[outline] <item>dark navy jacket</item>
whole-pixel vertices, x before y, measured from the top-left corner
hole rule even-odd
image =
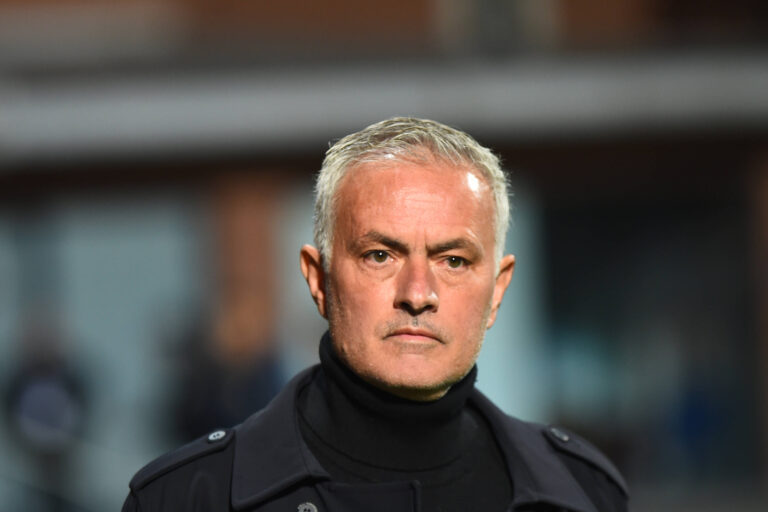
[[[296,404],[299,391],[311,381],[319,367],[313,367],[296,376],[268,406],[233,429],[216,432],[158,458],[139,471],[130,482],[130,491],[122,512],[229,511],[296,512],[420,512],[418,481],[368,484],[349,484],[334,482],[313,456],[300,434]],[[585,441],[564,430],[520,421],[503,413],[476,389],[469,399],[487,420],[506,459],[513,486],[513,500],[507,511],[623,512],[627,510],[627,490],[622,477],[607,458]]]

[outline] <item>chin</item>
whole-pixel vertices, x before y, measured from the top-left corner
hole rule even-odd
[[[390,373],[388,377],[372,379],[375,386],[380,388],[397,396],[413,400],[424,401],[435,400],[441,397],[449,390],[452,385],[461,380],[461,376],[456,378],[446,375],[417,375],[411,374],[399,375],[398,378],[393,379]]]

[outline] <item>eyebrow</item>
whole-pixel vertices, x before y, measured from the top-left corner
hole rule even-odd
[[[369,243],[378,243],[402,253],[408,253],[410,250],[407,244],[377,231],[373,230],[368,232],[353,242],[352,247],[359,248]],[[456,238],[427,247],[427,253],[431,256],[457,249],[465,249],[476,253],[480,252],[475,244],[464,238]]]
[[[373,230],[369,231],[359,238],[353,241],[352,246],[357,249],[370,243],[378,243],[402,253],[408,253],[408,246],[403,242],[383,234],[377,231]]]
[[[478,250],[475,245],[466,239],[462,238],[456,238],[428,247],[428,254],[431,255],[438,254],[457,249],[465,249],[474,251]]]

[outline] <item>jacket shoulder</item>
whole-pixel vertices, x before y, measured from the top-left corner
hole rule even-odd
[[[222,451],[231,443],[235,436],[235,429],[222,429],[211,433],[163,455],[150,462],[136,473],[129,483],[130,491],[137,492],[156,479],[182,466],[206,456]]]
[[[597,469],[611,482],[618,488],[625,497],[629,495],[627,485],[616,466],[598,449],[587,440],[562,427],[548,426],[541,426],[541,432],[552,447],[566,457],[561,457],[571,471],[577,479],[583,480],[586,473],[578,468],[585,463],[589,466]]]

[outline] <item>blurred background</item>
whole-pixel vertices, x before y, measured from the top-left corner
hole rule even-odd
[[[631,483],[633,511],[764,510],[768,493],[768,4],[757,0],[623,0],[415,0],[306,2],[249,0],[0,0],[0,511],[99,511],[120,509],[131,475],[152,458],[217,426],[235,424],[268,401],[294,373],[317,360],[316,345],[324,328],[298,271],[298,248],[311,240],[312,180],[329,142],[393,114],[429,117],[465,130],[502,155],[514,189],[514,223],[506,244],[519,263],[497,324],[489,333],[480,363],[479,386],[507,411],[522,418],[565,425],[590,438],[613,458]]]

